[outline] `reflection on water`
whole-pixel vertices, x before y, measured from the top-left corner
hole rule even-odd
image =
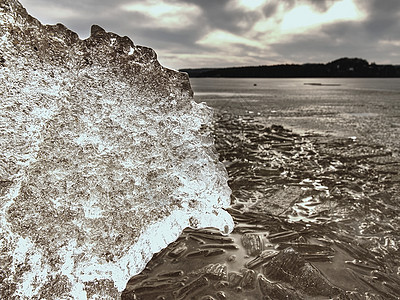
[[[214,230],[186,230],[177,241],[156,255],[141,274],[131,279],[122,299],[398,299],[400,292],[400,213],[400,160],[391,140],[378,140],[387,133],[361,132],[379,125],[378,121],[397,114],[395,102],[383,101],[380,107],[393,106],[385,113],[365,102],[347,103],[347,110],[360,113],[371,112],[379,114],[344,119],[338,109],[331,109],[335,97],[321,101],[321,105],[313,103],[291,103],[283,99],[281,107],[275,104],[280,117],[272,118],[270,114],[271,108],[261,103],[250,108],[240,101],[225,101],[231,106],[221,105],[215,97],[211,102],[217,108],[213,129],[220,158],[228,170],[232,192],[232,206],[229,210],[235,221],[235,231],[228,236],[223,236]],[[330,134],[318,127],[320,134],[312,127],[326,121],[334,129]],[[287,122],[292,122],[291,114],[299,117],[293,123],[299,130],[288,130]],[[388,133],[398,139],[399,133],[394,130]],[[350,136],[340,134],[344,132],[357,134]],[[379,124],[380,128],[386,129],[386,124]]]
[[[227,92],[196,92],[196,96],[202,97],[206,96],[216,98],[235,97],[239,96],[238,95],[237,93]],[[243,97],[255,97],[259,96],[259,94],[255,93],[240,93],[240,96]]]

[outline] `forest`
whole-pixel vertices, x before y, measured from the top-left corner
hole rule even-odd
[[[243,78],[287,78],[338,77],[400,77],[400,65],[380,65],[373,63],[369,63],[367,60],[359,58],[349,58],[341,58],[325,64],[321,63],[289,64],[254,66],[233,67],[223,68],[195,68],[181,69],[179,71],[188,73],[190,77],[210,77]]]

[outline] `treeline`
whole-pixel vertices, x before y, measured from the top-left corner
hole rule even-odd
[[[226,68],[210,68],[188,69],[181,69],[180,71],[188,73],[190,77],[212,77],[255,78],[279,78],[308,77],[400,77],[400,65],[378,65],[359,58],[341,58],[325,64],[319,63],[308,63],[300,65],[296,64],[289,64],[265,66],[232,67]]]

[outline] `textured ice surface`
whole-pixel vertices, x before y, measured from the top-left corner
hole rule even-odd
[[[152,255],[176,239],[184,227],[215,227],[227,232],[233,228],[232,219],[223,208],[229,205],[230,190],[227,184],[227,175],[223,165],[219,163],[205,124],[210,120],[212,112],[204,105],[194,103],[187,75],[160,66],[153,50],[135,45],[129,38],[106,32],[98,26],[93,26],[91,36],[84,41],[62,25],[44,26],[27,14],[20,4],[13,0],[0,0],[0,266],[0,298],[47,299],[118,298],[128,279],[142,270]]]

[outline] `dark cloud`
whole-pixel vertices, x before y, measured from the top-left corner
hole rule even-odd
[[[328,10],[331,6],[340,1],[341,0],[288,0],[284,1],[267,1],[262,10],[265,17],[269,17],[274,15],[277,11],[278,6],[283,6],[284,11],[289,11],[297,5],[310,5],[316,10],[320,12],[324,12]]]
[[[265,17],[268,18],[274,15],[277,11],[278,7],[278,3],[270,2],[263,7],[262,11]]]
[[[279,7],[281,6],[285,7],[283,9],[286,11],[288,11],[295,6],[296,2],[296,0],[288,0],[286,1],[268,1],[262,8],[262,12],[266,18],[268,18],[274,16],[277,12]]]
[[[321,12],[325,12],[326,11],[336,2],[339,2],[336,0],[305,0],[304,2],[311,4],[315,9]]]
[[[200,1],[196,0],[182,0],[179,2],[191,3],[196,5],[201,8],[203,12],[204,22],[209,28],[214,29],[219,29],[227,31],[233,33],[242,33],[252,27],[262,16],[262,12],[254,11],[245,11],[237,7],[233,6],[230,0],[204,0]]]
[[[358,0],[358,4],[365,9],[368,13],[368,17],[364,24],[365,29],[369,34],[370,38],[375,38],[384,39],[391,38],[400,39],[400,1],[396,0],[392,0],[378,1],[379,0],[364,1]]]
[[[399,13],[400,6],[400,2],[397,0],[373,0],[367,1],[357,0],[358,5],[362,6],[367,9],[370,15],[373,19],[377,17],[377,16],[381,17],[387,14],[391,14],[390,15]]]

